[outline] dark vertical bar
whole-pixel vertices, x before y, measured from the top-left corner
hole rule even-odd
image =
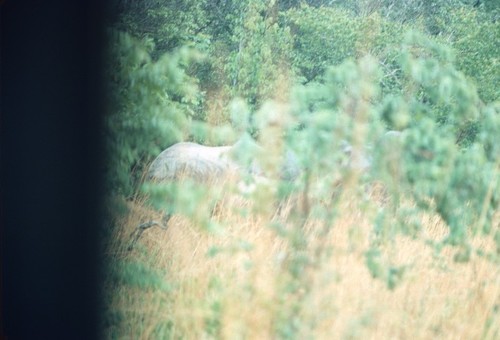
[[[0,110],[1,166],[1,254],[2,258],[1,279],[2,297],[0,334],[9,339],[95,339],[99,337],[99,256],[98,229],[100,225],[100,188],[99,165],[101,161],[100,127],[101,93],[100,89],[102,14],[98,1],[35,1],[5,0],[0,2],[1,94]]]

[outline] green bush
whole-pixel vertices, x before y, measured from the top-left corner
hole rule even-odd
[[[499,59],[500,43],[499,39],[494,38],[500,36],[500,24],[488,14],[464,8],[459,9],[455,9],[447,13],[446,22],[441,22],[439,28],[442,35],[455,51],[457,58],[457,68],[467,76],[474,84],[477,87],[480,98],[485,102],[491,102],[499,99],[498,88],[500,81],[500,68]]]
[[[105,122],[106,134],[109,159],[107,171],[110,190],[126,195],[132,195],[143,172],[143,167],[164,148],[177,141],[184,139],[189,131],[190,119],[194,117],[200,100],[195,80],[188,76],[185,71],[186,65],[198,57],[194,51],[186,48],[179,49],[175,52],[161,56],[156,62],[149,56],[153,46],[151,41],[140,42],[124,32],[111,31],[109,40],[111,44],[106,69],[106,83],[109,96],[109,107]]]
[[[293,66],[298,69],[298,74],[303,77],[305,82],[309,82],[317,80],[323,75],[327,67],[340,64],[347,58],[355,58],[357,54],[356,47],[356,42],[360,39],[362,22],[354,17],[348,11],[331,8],[316,8],[304,6],[298,9],[292,9],[285,13],[283,20],[286,25],[290,27],[294,39],[293,60]]]
[[[231,38],[232,48],[229,54],[229,62],[225,65],[224,70],[228,77],[227,85],[233,97],[242,97],[255,109],[266,100],[275,96],[275,90],[282,75],[287,72],[291,50],[291,40],[289,31],[278,24],[278,18],[273,11],[275,6],[274,2],[260,1],[249,1],[244,7],[239,17],[234,18],[236,24]]]

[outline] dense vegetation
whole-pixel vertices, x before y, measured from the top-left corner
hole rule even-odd
[[[184,213],[204,238],[235,231],[222,219],[201,222],[195,211],[206,198],[206,193],[191,189],[165,191],[143,184],[144,170],[160,151],[179,141],[194,141],[209,145],[229,145],[249,134],[268,151],[263,162],[271,164],[286,148],[295,151],[304,174],[287,188],[259,191],[246,199],[254,202],[254,208],[235,208],[240,219],[251,213],[260,218],[254,224],[283,244],[287,264],[275,276],[276,302],[266,337],[301,338],[320,334],[320,316],[311,317],[315,287],[311,277],[334,259],[335,247],[325,240],[342,225],[349,225],[344,231],[354,239],[362,236],[368,242],[361,252],[370,276],[384,283],[390,292],[400,285],[413,262],[397,262],[387,249],[401,236],[416,240],[437,254],[450,247],[455,262],[466,262],[480,258],[498,266],[500,253],[499,205],[500,201],[500,110],[499,93],[500,9],[496,1],[441,0],[437,1],[350,0],[338,1],[225,1],[199,0],[143,1],[116,1],[112,11],[117,14],[109,24],[109,51],[106,83],[110,99],[106,127],[108,154],[108,191],[114,203],[109,206],[115,213],[123,206],[146,209],[138,220],[154,215],[147,200],[160,210],[166,199],[192,203]],[[235,291],[225,291],[223,274],[209,278],[207,296],[192,298],[204,312],[201,326],[192,328],[167,317],[140,322],[139,312],[131,316],[113,304],[113,294],[126,289],[143,291],[131,306],[151,301],[151,290],[158,292],[161,308],[168,309],[175,305],[175,294],[186,294],[187,287],[168,279],[177,255],[166,261],[167,269],[150,260],[163,248],[158,245],[138,249],[139,255],[110,257],[109,302],[104,326],[111,337],[134,334],[176,338],[232,336],[227,327],[250,338],[243,324],[227,326],[227,301]],[[370,150],[374,166],[365,174],[339,169],[342,160],[340,141],[347,141],[355,151]],[[215,258],[220,251],[234,257],[258,247],[258,240],[245,240],[242,234],[223,246],[213,246],[199,257]],[[274,219],[269,208],[289,194],[300,197],[300,208],[292,208],[285,219]],[[362,214],[368,227],[352,228],[343,217],[346,201],[352,202],[349,208]],[[426,234],[428,216],[438,219],[445,231],[441,238]],[[494,339],[500,331],[492,326],[499,317],[497,313],[488,317],[481,336]],[[386,130],[402,131],[403,138],[395,145],[380,145]],[[119,221],[130,221],[135,212],[113,217],[114,235],[123,235]],[[476,236],[487,241],[488,247],[475,245]],[[248,280],[246,295],[258,289]],[[113,241],[110,247],[114,252],[125,249]],[[351,238],[352,252],[360,251]],[[367,327],[360,316],[358,328]],[[381,193],[374,194],[375,187],[381,187]]]

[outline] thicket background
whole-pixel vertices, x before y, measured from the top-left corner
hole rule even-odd
[[[114,233],[131,213],[130,203],[149,208],[143,188],[144,169],[162,150],[178,141],[194,141],[208,145],[232,145],[245,131],[264,145],[279,136],[278,148],[289,148],[297,154],[304,173],[291,190],[305,197],[308,207],[282,224],[264,219],[255,226],[274,231],[277,242],[286,242],[287,261],[276,281],[278,306],[264,332],[268,337],[299,338],[305,336],[328,337],[319,331],[321,322],[311,315],[313,283],[304,277],[332,259],[332,246],[317,244],[309,237],[326,238],[338,222],[344,201],[331,197],[339,181],[346,183],[340,197],[352,188],[357,210],[370,221],[368,229],[347,228],[346,233],[364,233],[369,243],[362,251],[370,277],[384,282],[386,290],[397,289],[410,265],[386,258],[386,247],[402,235],[416,239],[437,254],[449,246],[455,262],[466,263],[477,256],[498,266],[500,250],[500,232],[498,223],[500,142],[499,65],[500,42],[499,7],[496,1],[441,0],[437,1],[403,1],[377,0],[355,1],[179,1],[115,1],[107,33],[109,47],[105,70],[109,108],[104,127],[108,157],[106,191],[113,199],[110,210],[126,212],[110,222],[110,233]],[[139,317],[148,313],[139,305],[157,294],[163,297],[158,309],[174,308],[176,294],[186,294],[183,284],[169,279],[169,259],[159,265],[150,258],[165,251],[160,245],[141,249],[136,257],[121,254],[119,245],[113,244],[110,258],[109,301],[104,327],[111,338],[130,333],[168,337],[232,337],[225,319],[228,308],[222,277],[209,279],[207,295],[193,300],[195,327],[178,324],[180,319],[150,315],[147,322]],[[368,174],[352,175],[338,169],[341,139],[360,149],[371,145],[374,165]],[[384,205],[374,208],[365,194],[365,183],[382,183]],[[445,230],[441,238],[423,236],[425,215],[437,217]],[[397,148],[376,144],[388,130],[403,131],[403,137]],[[112,295],[139,288],[149,292],[135,300],[116,302]],[[479,333],[490,339],[500,335],[492,325],[499,313],[488,311],[490,316]],[[343,336],[357,338],[357,329],[370,329],[371,321],[361,318]],[[259,246],[244,239],[228,251],[234,255]],[[242,320],[235,332],[243,337],[252,337]],[[491,242],[487,248],[473,245],[477,234]],[[312,218],[321,221],[306,228]],[[280,151],[269,148],[270,155],[278,155]],[[217,249],[202,256],[215,256]],[[498,303],[498,294],[490,297]],[[255,288],[248,281],[249,291]],[[269,200],[279,200],[279,194]]]

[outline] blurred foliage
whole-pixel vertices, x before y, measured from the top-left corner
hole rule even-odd
[[[445,245],[455,245],[457,261],[467,261],[474,252],[470,239],[475,234],[487,235],[496,243],[497,253],[480,253],[497,261],[500,253],[500,233],[494,219],[500,204],[500,108],[498,94],[500,40],[499,9],[495,1],[438,0],[249,1],[192,0],[144,1],[117,1],[118,14],[110,30],[106,77],[109,99],[109,114],[106,118],[106,133],[109,161],[107,169],[109,192],[130,197],[144,189],[152,205],[168,214],[181,213],[204,230],[219,231],[220,225],[211,221],[212,210],[224,192],[209,193],[205,187],[191,182],[142,186],[144,169],[160,151],[179,141],[225,144],[239,140],[240,152],[235,156],[245,165],[251,164],[258,143],[265,152],[258,156],[264,169],[276,177],[276,166],[288,149],[294,151],[303,173],[295,183],[280,186],[276,192],[257,191],[253,198],[263,212],[272,209],[274,203],[293,193],[300,197],[300,207],[290,211],[291,228],[273,220],[272,228],[289,243],[289,253],[283,266],[285,278],[280,282],[281,314],[276,317],[276,332],[283,338],[308,338],[307,323],[302,320],[304,304],[308,297],[310,284],[305,273],[330,252],[320,245],[308,253],[309,244],[304,228],[309,217],[322,221],[318,235],[326,235],[335,225],[339,203],[347,190],[354,188],[361,204],[367,204],[366,188],[377,181],[383,184],[385,201],[372,216],[373,232],[369,251],[365,253],[366,264],[372,276],[385,282],[389,289],[395,289],[409,266],[384,257],[380,248],[399,234],[417,237],[421,231],[418,213],[438,215],[450,229],[445,239],[430,242],[438,251]],[[143,287],[136,275],[154,283],[158,280],[143,269],[128,266],[115,276],[117,282]],[[210,336],[220,336],[221,303],[215,299],[209,303],[211,314],[205,321]],[[384,133],[389,130],[401,131],[393,140]]]
[[[205,12],[206,1],[188,0],[165,1],[141,0],[139,1],[117,1],[110,9],[115,15],[114,25],[118,30],[127,32],[140,40],[149,40],[154,42],[154,46],[149,51],[153,59],[157,59],[164,54],[182,46],[191,46],[195,44],[199,45],[203,43],[205,38],[201,31],[208,25],[208,18]]]
[[[294,37],[294,42],[293,57],[294,65],[298,70],[300,75],[304,77],[305,82],[313,81],[322,75],[328,66],[339,64],[347,58],[352,57],[356,57],[356,42],[359,38],[361,33],[361,22],[347,11],[331,8],[324,8],[318,9],[306,6],[296,9],[292,9],[284,14],[284,22],[289,25]]]
[[[496,176],[498,122],[497,85],[500,81],[498,62],[498,36],[497,8],[490,3],[444,0],[431,3],[423,1],[349,1],[325,2],[231,1],[217,2],[183,0],[174,2],[119,2],[122,15],[113,25],[126,33],[111,29],[109,64],[106,70],[110,97],[110,114],[107,118],[107,132],[110,160],[108,170],[110,189],[128,196],[137,191],[145,165],[162,149],[178,141],[191,138],[197,141],[224,140],[223,134],[250,132],[264,143],[272,139],[273,128],[266,129],[266,124],[278,124],[290,148],[305,158],[299,160],[305,172],[301,190],[311,190],[309,181],[330,176],[330,184],[312,196],[329,192],[345,174],[334,168],[336,164],[348,161],[340,150],[342,139],[360,153],[364,144],[376,141],[386,129],[406,131],[398,180],[405,181],[420,208],[436,210],[453,230],[452,241],[463,240],[465,228],[479,216],[482,208],[488,222],[498,202],[495,189],[490,196],[491,205],[483,203],[490,184]],[[235,126],[222,125],[212,133],[206,117],[207,93],[213,88],[223,89],[228,98],[242,98],[218,120]],[[270,99],[290,103],[290,117],[272,118],[278,111],[263,104]]]
[[[121,338],[135,336],[139,337],[144,331],[143,327],[146,323],[153,338],[171,338],[173,326],[171,320],[159,320],[155,316],[169,307],[166,297],[174,288],[164,280],[165,270],[156,268],[146,258],[139,261],[116,258],[108,263],[106,280],[104,284],[106,288],[104,292],[113,293],[127,291],[127,294],[113,294],[109,296],[104,296],[107,302],[114,301],[115,304],[133,305],[135,308],[123,309],[117,309],[112,302],[106,305],[101,317],[102,326],[106,333],[106,338]],[[135,320],[133,327],[117,327],[117,325],[124,324],[126,320]],[[146,303],[149,310],[144,310],[141,306]],[[153,300],[151,292],[155,292]],[[161,297],[157,298],[159,293]]]
[[[500,36],[500,26],[497,19],[492,18],[492,16],[478,11],[471,11],[466,8],[459,8],[448,12],[445,18],[440,19],[437,23],[443,41],[451,45],[457,56],[457,68],[461,71],[471,80],[478,89],[479,96],[485,102],[489,102],[498,100],[498,84],[500,84],[500,61],[499,57],[500,45],[499,39],[493,38]]]
[[[126,33],[111,31],[108,37],[111,45],[106,70],[106,80],[109,110],[106,120],[106,134],[109,159],[107,173],[111,190],[127,195],[132,194],[138,180],[142,175],[144,165],[159,153],[164,146],[183,139],[189,131],[190,119],[196,116],[196,110],[200,100],[195,80],[184,72],[186,65],[200,57],[194,50],[183,48],[162,56],[156,61],[152,60],[149,54],[154,44],[149,40],[141,43]]]
[[[117,261],[115,267],[109,268],[110,274],[110,281],[109,283],[117,286],[126,285],[133,288],[148,289],[156,289],[163,290],[167,292],[172,288],[162,279],[162,272],[157,269],[149,267],[148,265],[143,262],[123,261]]]
[[[288,29],[279,27],[275,1],[261,1],[249,1],[239,16],[234,18],[236,25],[233,36],[231,38],[234,48],[229,54],[229,60],[224,69],[227,74],[232,97],[238,96],[246,99],[249,104],[255,108],[273,95],[280,75],[287,72],[291,47],[291,39]]]

